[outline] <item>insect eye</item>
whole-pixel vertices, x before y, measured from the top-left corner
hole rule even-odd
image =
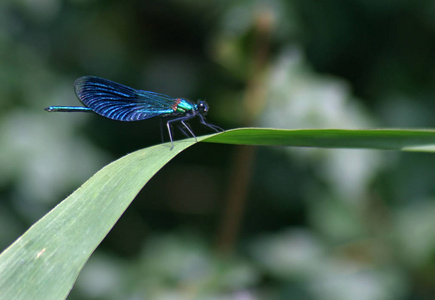
[[[202,113],[207,113],[208,109],[208,105],[203,101],[199,101],[197,106],[199,111]]]

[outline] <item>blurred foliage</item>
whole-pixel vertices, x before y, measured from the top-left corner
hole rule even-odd
[[[434,127],[435,69],[435,3],[431,1],[333,1],[316,2],[299,0],[247,1],[211,1],[173,0],[155,1],[7,0],[0,3],[0,238],[3,249],[34,222],[106,163],[128,152],[160,142],[159,120],[152,120],[130,124],[114,122],[89,114],[47,114],[42,108],[51,105],[78,105],[72,85],[76,77],[95,74],[134,87],[193,99],[206,98],[211,107],[209,120],[225,128],[247,125],[288,128]],[[223,254],[216,245],[220,224],[226,222],[223,208],[230,194],[236,150],[232,146],[201,144],[184,153],[155,176],[114,228],[89,262],[71,295],[70,299],[291,299],[430,299],[435,291],[435,184],[435,157],[430,154],[397,153],[354,150],[326,150],[283,148],[258,148],[253,157],[241,229],[232,252]],[[197,133],[208,132],[193,124]]]

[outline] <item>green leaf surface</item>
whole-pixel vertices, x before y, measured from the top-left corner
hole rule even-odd
[[[92,253],[104,238],[148,180],[169,161],[183,150],[192,145],[194,141],[185,140],[177,142],[172,151],[169,144],[163,144],[140,150],[125,156],[106,166],[35,224],[13,244],[0,255],[0,299],[45,299],[65,299],[71,289],[80,271]]]
[[[290,130],[274,129],[252,128],[240,128],[209,136],[202,141],[217,143],[222,143],[246,145],[262,145],[310,147],[331,148],[368,149],[391,150],[416,151],[422,151],[435,152],[435,130],[423,129],[380,129],[358,130],[336,129],[302,129]]]
[[[90,256],[148,180],[168,162],[179,153],[195,143],[194,138],[176,142],[173,151],[168,143],[140,150],[125,156],[103,168],[71,195],[35,224],[13,244],[0,255],[0,299],[65,299],[71,289],[80,271]],[[311,129],[289,130],[242,128],[206,136],[198,137],[198,141],[248,145],[272,145],[335,148],[351,148],[426,151],[435,151],[435,130],[363,130]]]

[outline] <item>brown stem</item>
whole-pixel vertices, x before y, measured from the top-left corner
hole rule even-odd
[[[232,252],[237,239],[242,222],[249,185],[253,168],[256,148],[249,146],[237,146],[234,155],[234,160],[231,173],[229,187],[226,199],[226,206],[223,212],[222,222],[218,236],[218,247],[221,252],[226,253]],[[247,81],[247,86],[243,102],[244,119],[242,123],[243,126],[251,126],[264,107],[265,99],[265,76],[268,59],[270,34],[272,30],[272,23],[273,19],[271,13],[267,10],[260,12],[255,23],[255,30],[254,53],[253,55],[250,76]]]

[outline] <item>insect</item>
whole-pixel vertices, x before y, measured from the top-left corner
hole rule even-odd
[[[195,117],[199,118],[200,123],[212,129],[217,132],[225,130],[217,126],[206,122],[205,117],[209,109],[208,105],[205,101],[199,100],[196,104],[184,98],[173,98],[166,95],[149,91],[137,90],[121,84],[105,79],[93,76],[85,76],[78,78],[75,82],[75,92],[79,100],[86,106],[52,106],[45,108],[46,111],[53,112],[94,112],[102,116],[113,120],[122,121],[137,121],[152,118],[158,116],[172,118],[166,122],[166,125],[171,143],[171,149],[174,148],[172,126],[176,123],[181,123],[180,128],[182,133],[189,137],[188,133],[196,139],[195,135],[190,127],[186,122]]]

